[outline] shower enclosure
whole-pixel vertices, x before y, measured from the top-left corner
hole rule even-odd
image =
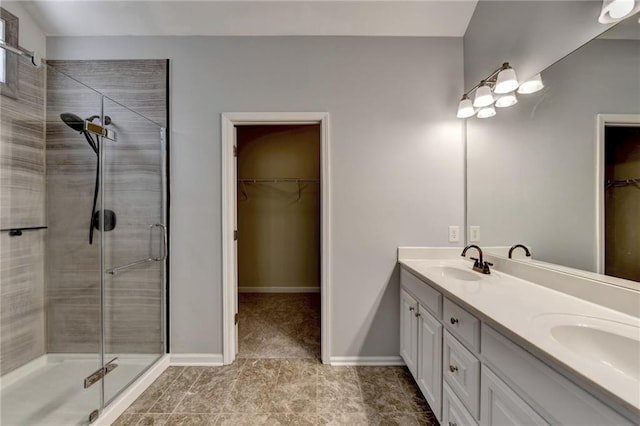
[[[165,354],[166,283],[165,268],[168,251],[166,221],[166,157],[165,122],[149,119],[51,65],[36,68],[21,56],[17,97],[0,99],[0,406],[0,425],[82,425],[91,422],[134,381]]]

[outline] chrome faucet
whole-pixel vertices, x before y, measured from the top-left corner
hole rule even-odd
[[[527,257],[531,257],[531,254],[529,250],[525,245],[521,244],[517,244],[513,246],[512,246],[509,251],[508,254],[508,258],[511,259],[513,251],[518,248],[522,248],[525,252],[525,254]]]
[[[489,267],[494,265],[489,262],[483,261],[483,254],[481,248],[478,246],[473,244],[465,247],[462,252],[461,256],[466,258],[466,253],[469,248],[474,248],[478,251],[479,257],[475,258],[471,257],[470,259],[475,260],[473,270],[485,274],[490,274],[491,272]]]

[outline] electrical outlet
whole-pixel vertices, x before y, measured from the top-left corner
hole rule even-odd
[[[480,242],[480,226],[470,226],[469,235],[469,241],[472,242]]]
[[[449,242],[458,242],[460,241],[459,230],[459,226],[449,226]]]

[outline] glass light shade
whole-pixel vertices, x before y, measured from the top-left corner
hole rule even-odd
[[[518,101],[516,96],[514,92],[510,92],[510,93],[500,95],[496,98],[495,107],[503,108],[515,105]]]
[[[477,114],[478,119],[479,118],[487,118],[492,117],[496,115],[496,111],[494,107],[490,105],[479,110]]]
[[[475,114],[475,110],[470,99],[466,96],[460,101],[457,114],[457,118],[468,118],[474,115]]]
[[[603,4],[601,13],[598,19],[599,22],[603,24],[608,24],[617,22],[630,15],[634,14],[639,10],[640,4],[638,4],[637,0],[603,0]]]
[[[494,93],[499,94],[505,94],[513,91],[517,89],[519,85],[517,79],[515,71],[513,68],[508,68],[499,72],[494,90]]]
[[[493,104],[494,98],[490,88],[488,85],[483,85],[477,88],[473,104],[474,107],[482,108]]]
[[[518,88],[517,93],[522,94],[529,94],[534,93],[544,88],[544,84],[542,82],[540,73],[530,79],[522,83]]]

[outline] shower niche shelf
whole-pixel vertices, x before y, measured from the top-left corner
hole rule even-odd
[[[12,228],[0,229],[0,232],[8,232],[10,237],[11,236],[22,236],[24,231],[32,231],[37,230],[46,229],[49,227],[45,226],[39,226],[35,227],[20,227]]]

